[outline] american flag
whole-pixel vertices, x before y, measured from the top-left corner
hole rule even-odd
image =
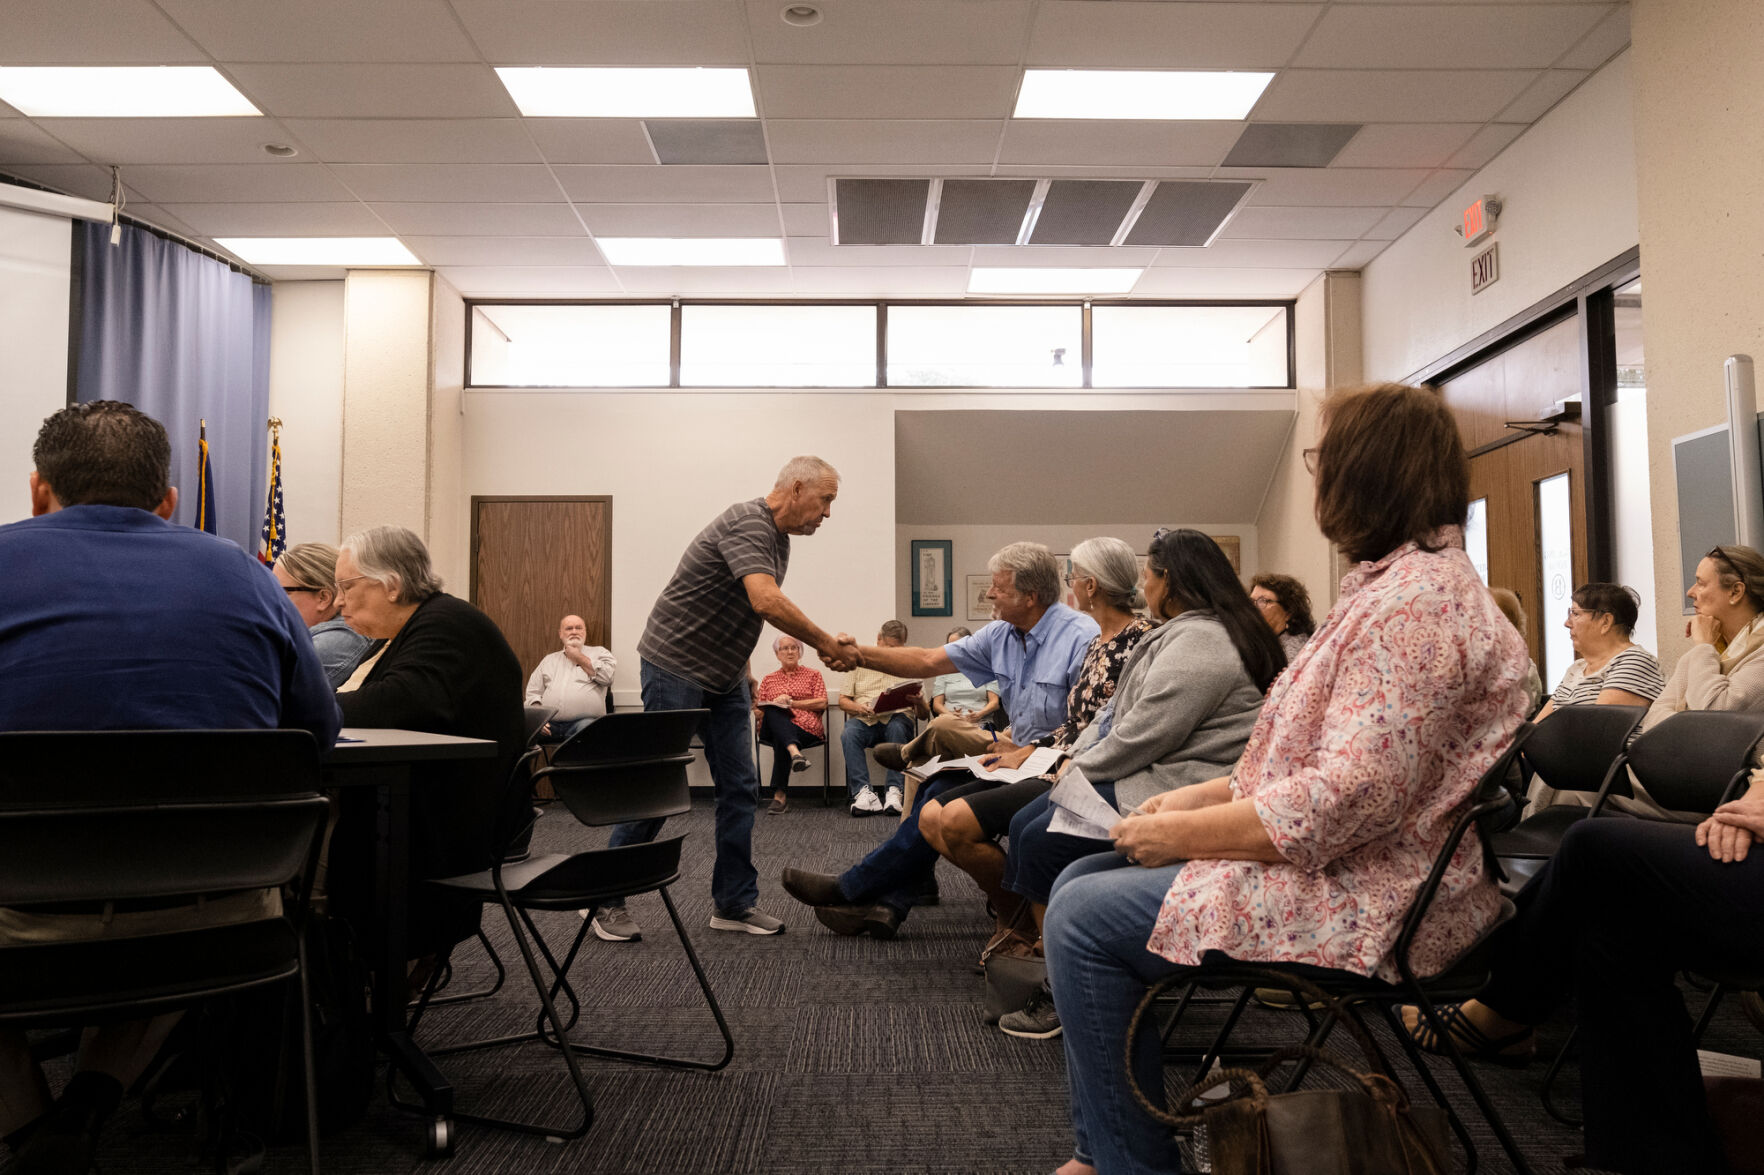
[[[265,515],[261,530],[262,545],[257,557],[266,565],[272,565],[284,552],[287,546],[285,535],[286,527],[281,469],[281,453],[278,428],[272,432],[271,467]]]
[[[211,534],[216,533],[213,484],[209,445],[206,439],[206,419],[200,421],[199,446],[199,493],[196,510],[195,527]]]

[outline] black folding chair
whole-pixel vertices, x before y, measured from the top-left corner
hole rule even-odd
[[[1609,796],[1631,797],[1624,749],[1646,712],[1645,706],[1584,705],[1558,708],[1537,725],[1521,751],[1520,769],[1558,792],[1582,792],[1592,797],[1588,804],[1553,804],[1520,821],[1515,827],[1492,834],[1493,851],[1507,873],[1520,883],[1530,877],[1552,856],[1567,830],[1580,820],[1600,814]]]
[[[831,778],[832,742],[831,715],[838,708],[830,704],[823,714],[823,724],[825,736],[821,745],[817,747],[804,748],[804,752],[821,750],[822,769],[821,800],[823,808],[831,805]],[[765,745],[759,737],[759,726],[755,722],[752,743],[756,775],[760,765],[760,746]],[[767,776],[760,775],[761,795],[765,793]],[[774,755],[782,753],[781,748],[773,748]]]
[[[1501,813],[1508,803],[1505,787],[1508,773],[1535,728],[1528,722],[1518,728],[1511,744],[1482,777],[1437,854],[1429,874],[1403,918],[1392,955],[1401,980],[1394,984],[1344,971],[1307,974],[1307,978],[1342,1004],[1346,1014],[1357,1017],[1360,1006],[1376,1006],[1465,1150],[1468,1173],[1477,1170],[1478,1156],[1468,1131],[1395,1012],[1400,1005],[1415,1005],[1438,1037],[1452,1065],[1519,1175],[1530,1175],[1531,1170],[1500,1115],[1441,1020],[1436,1005],[1471,998],[1488,982],[1489,943],[1495,929],[1514,915],[1513,903],[1503,899],[1502,910],[1494,925],[1443,973],[1422,979],[1410,963],[1410,950],[1460,843],[1473,827],[1477,827],[1486,867],[1494,879],[1501,875],[1481,825]],[[1283,970],[1279,963],[1240,963],[1228,960],[1194,967],[1183,977],[1189,982],[1177,1007],[1178,1017],[1197,987],[1243,989],[1195,1073],[1198,1081],[1227,1050],[1228,1039],[1255,988],[1270,985],[1270,974]],[[1292,997],[1305,1014],[1309,1030],[1304,1043],[1321,1047],[1336,1026],[1332,1015],[1313,1016],[1296,989]],[[1308,1066],[1300,1064],[1285,1085],[1290,1089],[1303,1079]],[[1165,1027],[1166,1038],[1176,1025]]]
[[[130,938],[0,947],[0,1023],[17,1029],[136,1020],[188,1007],[201,1000],[276,983],[294,984],[300,1005],[307,1143],[311,1172],[319,1172],[316,1086],[304,941],[307,895],[330,805],[318,792],[320,774],[316,742],[305,730],[260,731],[138,731],[0,734],[0,906],[63,914],[171,908],[234,892],[289,887],[281,914],[253,921]]]
[[[427,883],[502,908],[542,1006],[535,1031],[428,1050],[435,1057],[494,1046],[541,1041],[560,1050],[582,1109],[582,1122],[572,1127],[456,1113],[459,1120],[560,1139],[580,1138],[593,1123],[593,1101],[577,1060],[577,1053],[717,1072],[733,1059],[734,1040],[667,887],[678,880],[683,834],[646,843],[537,857],[513,865],[499,861],[490,871]],[[610,1049],[575,1041],[568,1035],[580,1016],[580,1003],[567,978],[592,923],[585,917],[561,964],[532,920],[531,910],[582,911],[651,891],[660,895],[725,1044],[720,1059],[702,1060]],[[690,740],[708,710],[626,712],[600,719],[557,748],[551,764],[534,774],[551,779],[561,801],[584,825],[599,826],[681,815],[690,808],[685,766],[691,761]],[[568,1020],[558,1014],[555,998],[561,993],[571,1002]],[[428,1002],[428,991],[411,1018],[413,1032]],[[541,975],[533,947],[546,961],[551,978]],[[401,1108],[416,1108],[393,1098]]]

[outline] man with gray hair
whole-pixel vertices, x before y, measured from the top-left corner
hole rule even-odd
[[[748,660],[766,622],[815,648],[827,664],[841,670],[853,667],[853,659],[842,655],[834,638],[808,618],[780,589],[789,561],[791,535],[812,535],[829,516],[839,485],[839,474],[821,457],[797,456],[785,464],[768,496],[731,505],[692,540],[655,604],[638,645],[644,710],[709,710],[700,730],[716,798],[713,929],[768,935],[783,931],[783,922],[758,910],[758,876],[751,857],[752,828],[757,802],[757,776],[751,746]],[[622,906],[601,908],[594,917],[594,932],[604,940],[628,941],[639,937],[639,928]],[[664,822],[648,820],[618,825],[609,840],[614,847],[653,840]]]
[[[1101,632],[1095,621],[1059,602],[1060,580],[1056,561],[1043,544],[1019,541],[1000,549],[987,564],[993,580],[988,592],[998,618],[975,634],[937,648],[858,646],[852,636],[839,634],[842,655],[864,666],[903,677],[921,678],[959,671],[971,681],[995,680],[1009,719],[1012,743],[1025,746],[1052,732],[1064,720],[1066,696],[1079,675],[1087,648]],[[969,779],[963,772],[937,774],[917,790],[910,811],[892,837],[839,877],[790,868],[783,871],[783,887],[795,898],[816,908],[817,919],[838,934],[892,938],[929,878],[938,854],[919,832],[918,817],[926,801]],[[970,742],[971,751],[952,747],[953,731],[942,739],[952,754],[968,754],[985,747]],[[963,736],[986,741],[989,734]],[[878,761],[889,765],[878,746]],[[927,757],[937,751],[914,749]]]

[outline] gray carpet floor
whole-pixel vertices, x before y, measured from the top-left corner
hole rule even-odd
[[[597,1119],[587,1136],[566,1145],[465,1124],[450,1161],[422,1158],[423,1126],[377,1097],[363,1121],[323,1142],[323,1170],[339,1173],[448,1172],[453,1175],[579,1172],[672,1175],[1048,1172],[1070,1154],[1060,1043],[1015,1040],[981,1024],[981,981],[970,967],[988,932],[979,892],[952,867],[939,866],[943,903],[916,911],[893,943],[835,937],[779,889],[776,878],[786,864],[836,872],[874,846],[892,827],[886,818],[854,819],[805,792],[785,815],[757,819],[753,852],[761,873],[762,907],[786,920],[788,933],[768,938],[708,930],[711,806],[703,800],[675,824],[687,834],[685,876],[673,892],[736,1038],[735,1060],[721,1073],[682,1072],[585,1058]],[[589,938],[572,976],[585,1004],[583,1038],[615,1047],[713,1057],[721,1044],[657,896],[645,895],[630,904],[645,932],[640,942],[613,945]],[[462,1109],[573,1121],[577,1105],[556,1051],[527,1044],[444,1059]],[[538,1006],[499,915],[484,922],[511,969],[509,986],[495,999],[433,1010],[419,1038],[434,1045],[528,1027]],[[1580,1150],[1578,1134],[1546,1117],[1538,1100],[1544,1065],[1516,1072],[1485,1065],[1478,1071],[1538,1172],[1559,1171],[1561,1157]],[[99,1161],[104,1172],[187,1172],[205,1169],[185,1138],[147,1132],[127,1104],[108,1129]],[[562,851],[604,843],[604,831],[585,829],[554,804],[539,823],[536,851]],[[1764,1041],[1728,1000],[1705,1043],[1708,1048],[1757,1057]],[[1234,1038],[1245,1043],[1290,1043],[1303,1028],[1295,1013],[1254,1011]],[[1449,1070],[1441,1074],[1478,1139],[1484,1172],[1511,1169]],[[457,961],[456,983],[476,988],[491,975],[476,946],[467,946]],[[579,923],[572,914],[538,914],[537,921],[560,951]],[[304,1171],[305,1151],[298,1145],[271,1148],[264,1171]],[[1567,1031],[1559,1022],[1544,1030],[1544,1055],[1552,1055]],[[1213,1014],[1196,1012],[1192,1036],[1201,1038]],[[1570,1069],[1561,1089],[1571,1107],[1578,1092]]]

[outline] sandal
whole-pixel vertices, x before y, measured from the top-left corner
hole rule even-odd
[[[1535,1056],[1537,1044],[1534,1029],[1526,1028],[1505,1036],[1491,1038],[1479,1028],[1464,1014],[1461,1002],[1438,1005],[1436,1009],[1439,1019],[1451,1036],[1453,1042],[1466,1058],[1493,1062],[1510,1068],[1522,1068],[1530,1064]],[[1413,1026],[1405,1026],[1413,1042],[1424,1051],[1437,1055],[1448,1055],[1432,1027],[1416,1007],[1417,1020]]]

